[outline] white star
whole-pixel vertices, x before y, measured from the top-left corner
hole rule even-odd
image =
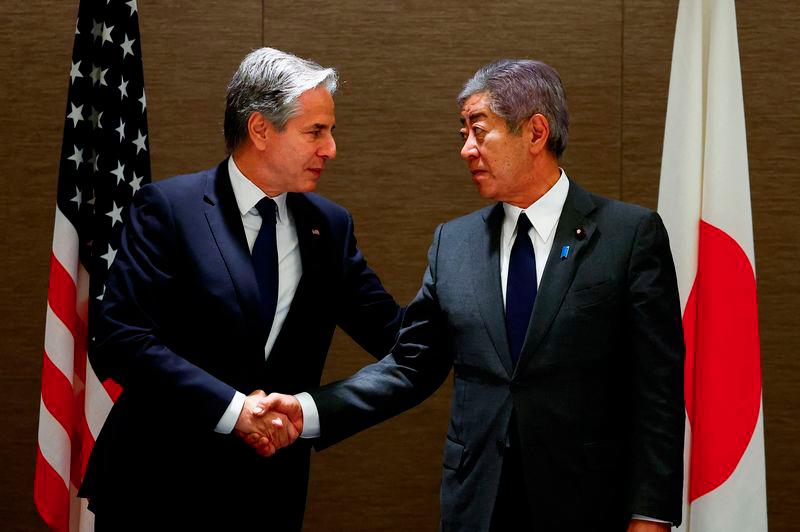
[[[96,163],[97,156],[97,152],[93,149],[92,152],[92,156],[87,162],[94,167]]]
[[[114,26],[112,26],[108,27],[105,23],[103,23],[102,34],[102,41],[101,45],[104,45],[105,42],[111,42],[113,45],[113,40],[111,37],[111,32],[114,28]]]
[[[136,176],[135,172],[133,173],[133,177],[129,185],[131,186],[132,190],[132,194],[135,195],[141,187],[141,182],[143,178],[144,177],[140,177]]]
[[[105,80],[105,76],[109,69],[103,69],[101,73],[100,72],[100,77],[99,81],[100,85],[105,86],[107,86],[107,84]]]
[[[75,162],[76,166],[76,170],[78,169],[80,164],[84,162],[82,154],[82,150],[77,148],[78,147],[74,145],[74,153],[72,156],[68,157],[69,160],[73,160]]]
[[[134,55],[132,50],[132,46],[136,39],[130,41],[126,33],[124,42],[120,45],[123,51],[123,61],[126,55]]]
[[[77,205],[79,209],[82,201],[82,194],[79,188],[77,186],[76,188],[76,195],[69,201],[75,202]]]
[[[112,201],[112,210],[105,215],[109,216],[112,220],[112,229],[116,223],[122,223],[121,212],[122,214],[122,207],[117,207],[115,202]]]
[[[79,35],[80,33],[79,29],[78,28],[79,19],[76,19],[75,34],[75,35]]]
[[[137,101],[140,101],[142,105],[142,112],[143,114],[146,108],[146,97],[144,91],[143,92],[142,97]]]
[[[137,0],[131,0],[125,3],[130,7],[131,11],[130,16],[131,16],[136,12],[138,12]]]
[[[122,161],[118,161],[118,168],[110,172],[117,177],[117,184],[118,184],[125,181],[124,174],[124,165],[120,162]]]
[[[141,131],[139,129],[138,134],[138,138],[132,141],[137,147],[137,156],[141,149],[147,151],[145,144],[146,139],[147,135],[142,135]]]
[[[102,32],[102,28],[103,24],[99,23],[97,23],[97,21],[93,19],[93,26],[91,34],[94,38],[93,41],[96,41],[101,36]]]
[[[95,298],[99,301],[102,301],[104,297],[106,289],[105,284],[103,287],[102,293],[98,296]]]
[[[70,103],[71,108],[72,108],[71,112],[67,115],[67,119],[73,120],[73,127],[76,127],[78,122],[84,119],[82,115],[82,109],[83,105],[76,107],[74,104]]]
[[[92,106],[92,112],[89,119],[92,123],[93,129],[102,129],[102,125],[100,121],[102,117],[103,113],[102,111],[98,113],[97,109]]]
[[[110,267],[113,262],[115,258],[116,252],[117,251],[113,249],[109,243],[108,246],[108,252],[100,257],[106,259],[107,263],[107,267]]]
[[[121,97],[121,101],[125,99],[124,98],[128,96],[127,91],[127,86],[128,82],[124,80],[124,79],[121,75],[121,81],[119,86],[118,89],[120,91]]]
[[[71,69],[70,73],[71,83],[74,83],[75,79],[78,78],[82,78],[83,76],[79,69],[80,67],[81,62],[80,60],[76,63],[72,63]]]
[[[92,64],[92,70],[91,68],[90,78],[92,79],[93,83],[93,84],[97,84],[100,78],[101,74],[100,75],[101,69],[101,68],[94,64]]]
[[[119,135],[119,141],[122,142],[122,141],[125,137],[124,128],[125,128],[125,124],[120,118],[120,123],[118,129],[117,127],[115,131],[117,131]]]
[[[93,165],[93,172],[96,173],[98,172],[99,164],[99,153],[96,153],[93,149],[93,156],[91,160]]]
[[[92,206],[92,210],[94,210],[95,201],[95,197],[93,189],[92,191],[92,196],[86,203],[91,206]]]

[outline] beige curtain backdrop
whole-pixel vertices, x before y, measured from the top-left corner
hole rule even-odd
[[[338,156],[324,176],[320,192],[352,210],[361,248],[395,298],[406,304],[418,289],[432,232],[437,224],[483,206],[460,159],[455,97],[465,79],[484,62],[501,57],[537,58],[556,66],[565,81],[571,114],[570,142],[562,164],[570,176],[594,192],[651,207],[656,207],[664,118],[677,2],[634,0],[484,2],[444,0],[433,3],[416,0],[369,2],[345,0],[325,4],[308,0],[243,0],[235,3],[155,0],[139,2],[154,179],[212,166],[225,156],[221,134],[225,84],[244,53],[261,45],[278,47],[338,68],[343,82],[337,101]],[[48,270],[58,165],[77,1],[13,1],[0,3],[0,184],[1,261],[0,378],[0,522],[5,530],[44,530],[32,504],[32,492]],[[755,1],[737,3],[748,139],[761,326],[770,524],[773,530],[797,530],[796,495],[800,492],[798,439],[800,334],[797,324],[799,217],[793,196],[798,184],[794,147],[800,142],[799,4],[793,0]],[[449,382],[429,400],[410,412],[314,456],[305,530],[436,530],[441,456],[450,398]],[[371,360],[347,338],[337,335],[323,379],[343,378]],[[241,486],[246,508],[257,508],[258,486]]]

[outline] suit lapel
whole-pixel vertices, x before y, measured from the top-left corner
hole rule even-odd
[[[472,241],[469,249],[477,251],[473,257],[475,266],[473,279],[475,296],[477,300],[477,305],[498,357],[509,376],[513,373],[513,369],[505,325],[505,313],[500,276],[500,246],[501,230],[504,213],[502,204],[499,203],[492,208],[484,212],[485,231],[477,232],[472,235]]]
[[[244,230],[227,169],[227,159],[217,167],[215,174],[208,177],[204,198],[205,216],[212,234],[225,263],[235,289],[240,307],[251,331],[257,331],[261,345],[265,344],[269,331],[266,326],[259,301],[259,291]]]
[[[320,247],[324,238],[330,235],[323,235],[324,230],[320,214],[304,195],[300,193],[287,193],[287,207],[291,211],[297,234],[303,272],[301,282],[316,277],[320,269]]]
[[[585,217],[595,208],[589,194],[570,179],[570,188],[558,223],[554,240],[540,283],[525,341],[522,348],[518,365],[515,371],[515,375],[520,372],[530,360],[548,331],[559,309],[574,276],[577,267],[581,261],[583,252],[594,236],[596,224]],[[566,259],[561,259],[563,246],[570,246]],[[578,228],[585,234],[581,237],[578,233]]]

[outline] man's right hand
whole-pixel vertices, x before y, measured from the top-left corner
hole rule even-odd
[[[256,405],[253,409],[255,418],[267,419],[273,416],[285,423],[295,430],[285,430],[287,436],[289,436],[288,440],[281,439],[277,445],[273,438],[266,437],[262,434],[251,434],[245,437],[245,442],[255,448],[258,453],[264,456],[270,456],[279,449],[293,443],[303,429],[303,412],[300,403],[294,396],[275,393],[271,393],[268,397],[260,396]],[[277,431],[279,437],[284,435],[281,431]]]
[[[271,456],[281,448],[285,447],[294,442],[302,430],[302,414],[299,428],[285,415],[278,411],[271,411],[259,403],[267,399],[265,392],[258,390],[246,397],[245,402],[237,420],[234,430],[236,434],[256,449],[259,454],[266,457]],[[264,403],[269,406],[272,402]]]

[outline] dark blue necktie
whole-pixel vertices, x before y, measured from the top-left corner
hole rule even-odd
[[[516,238],[511,251],[508,271],[506,291],[506,326],[512,360],[515,366],[519,358],[530,320],[537,291],[536,263],[533,246],[528,234],[532,224],[523,211],[518,218]]]
[[[277,304],[278,292],[278,259],[276,239],[276,203],[268,197],[264,197],[255,206],[262,219],[262,224],[252,249],[252,260],[259,289],[261,305],[267,327],[271,328]]]

